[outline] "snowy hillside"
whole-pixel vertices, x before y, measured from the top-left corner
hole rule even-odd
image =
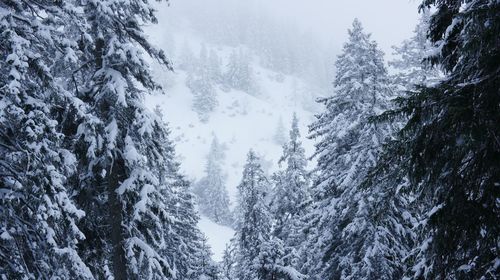
[[[201,122],[192,108],[193,95],[185,83],[186,74],[182,71],[176,72],[171,80],[175,86],[168,88],[166,95],[158,95],[148,98],[148,105],[152,108],[159,106],[169,123],[176,146],[176,151],[181,158],[182,168],[191,179],[198,179],[202,176],[210,142],[214,134],[226,146],[226,169],[228,173],[228,187],[233,198],[235,193],[235,187],[239,182],[247,150],[253,148],[268,162],[271,171],[277,165],[281,152],[281,147],[273,138],[277,130],[281,119],[285,124],[286,129],[283,133],[287,133],[292,116],[295,111],[300,119],[301,130],[305,136],[307,132],[307,126],[313,118],[313,113],[297,102],[297,98],[293,96],[298,90],[293,77],[286,76],[282,83],[272,79],[277,73],[256,66],[260,89],[260,95],[256,97],[240,91],[227,91],[217,90],[219,105],[210,115],[210,120],[206,123]],[[304,139],[308,151],[312,151],[312,142]]]
[[[180,159],[182,171],[193,181],[199,180],[203,176],[208,150],[213,137],[216,136],[225,148],[226,157],[224,163],[224,169],[228,177],[227,186],[233,206],[236,201],[236,187],[240,182],[247,151],[252,148],[261,156],[269,172],[276,170],[278,161],[282,152],[281,144],[276,141],[276,134],[282,133],[287,139],[292,116],[295,112],[300,120],[300,126],[303,136],[307,134],[307,126],[314,117],[311,101],[307,101],[308,96],[304,89],[308,86],[295,77],[281,74],[255,65],[255,72],[259,87],[259,96],[253,96],[245,92],[235,90],[225,91],[217,88],[218,107],[210,115],[208,122],[201,122],[196,112],[192,110],[193,94],[186,85],[186,72],[177,70],[174,74],[166,72],[155,73],[160,79],[169,81],[166,93],[148,97],[147,104],[152,109],[159,107],[168,123],[171,130],[171,136],[176,146],[176,151]],[[214,260],[220,260],[226,244],[232,236],[232,232],[229,228],[218,225],[203,217],[199,225],[201,229],[207,236],[214,255]],[[312,151],[314,143],[304,137],[304,144],[308,153]],[[230,48],[219,48],[222,57],[229,55]],[[278,81],[277,76],[283,76]]]
[[[236,186],[240,183],[247,152],[252,149],[260,156],[264,170],[269,174],[277,170],[279,160],[282,154],[282,146],[288,137],[293,113],[297,114],[299,125],[306,154],[310,155],[313,150],[313,142],[307,138],[308,126],[314,119],[314,112],[320,108],[314,100],[325,90],[320,90],[317,86],[295,74],[274,71],[262,65],[262,57],[250,46],[240,45],[236,46],[210,42],[198,31],[192,28],[187,19],[177,18],[175,32],[163,37],[165,30],[156,26],[149,30],[151,39],[168,53],[171,49],[174,72],[168,72],[152,63],[155,77],[165,89],[165,93],[147,97],[147,105],[152,109],[159,108],[168,123],[182,170],[193,183],[198,182],[204,175],[211,140],[216,137],[224,149],[225,157],[221,168],[227,176],[226,186],[231,200],[231,207],[235,206],[237,193]],[[189,67],[183,67],[188,62],[192,63],[191,68],[202,67],[199,56],[206,49],[220,60],[220,67],[222,72],[226,71],[232,54],[242,50],[248,53],[249,66],[252,70],[252,91],[225,87],[223,83],[217,82],[213,84],[218,105],[208,115],[207,120],[202,120],[193,107],[195,95],[189,85],[190,74]],[[220,261],[225,246],[233,236],[233,231],[227,227],[221,226],[203,216],[199,225],[206,236],[214,254],[213,259]]]

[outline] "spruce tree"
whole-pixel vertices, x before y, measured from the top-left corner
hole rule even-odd
[[[430,85],[436,83],[442,76],[441,72],[435,67],[433,67],[424,60],[434,51],[434,47],[426,36],[430,19],[430,11],[427,9],[422,10],[420,19],[413,32],[413,36],[410,38],[404,41],[398,46],[393,47],[396,58],[389,62],[389,65],[398,71],[392,78],[403,96],[406,92],[414,90],[418,85]]]
[[[500,119],[499,64],[500,3],[496,1],[443,1],[424,0],[420,8],[436,7],[436,12],[431,16],[428,34],[430,41],[437,45],[437,51],[427,59],[445,70],[446,78],[434,85],[423,86],[406,98],[400,100],[400,108],[392,113],[403,113],[409,117],[409,121],[399,134],[399,138],[390,155],[399,156],[408,163],[406,167],[414,193],[418,194],[417,200],[421,207],[419,214],[427,218],[424,222],[426,232],[413,254],[413,266],[407,275],[414,279],[494,279],[498,276],[499,248],[498,244],[500,211],[498,206],[500,174],[500,128],[497,123]]]
[[[306,169],[307,164],[307,160],[305,156],[305,151],[301,143],[297,117],[294,113],[292,121],[292,126],[290,132],[290,141],[283,146],[283,154],[279,162],[280,166],[285,163],[285,170],[278,172],[274,174],[275,188],[274,186],[271,208],[274,219],[273,234],[278,240],[274,243],[279,246],[278,239],[283,242],[282,248],[283,252],[282,260],[284,265],[295,267],[299,267],[299,255],[300,247],[305,240],[302,230],[304,226],[303,219],[306,212],[306,206],[310,201],[309,189],[310,185],[310,178],[309,173]]]
[[[219,84],[222,83],[222,76],[221,61],[219,57],[216,52],[212,48],[209,53],[208,59],[207,66],[209,70],[210,76],[212,80],[215,84]]]
[[[273,140],[275,144],[282,146],[287,142],[287,139],[285,133],[286,133],[285,128],[282,117],[280,117],[277,125],[276,128],[275,132],[273,136]]]
[[[156,22],[154,8],[146,1],[130,1],[126,2],[110,0],[89,2],[81,5],[78,16],[86,21],[79,29],[79,59],[82,63],[73,76],[80,86],[74,90],[83,105],[79,117],[75,122],[79,124],[74,145],[81,173],[75,180],[79,180],[76,198],[89,217],[82,223],[87,240],[81,246],[85,261],[91,264],[94,275],[100,278],[111,277],[115,279],[167,279],[183,273],[178,262],[183,251],[179,244],[186,244],[186,240],[196,243],[196,215],[193,208],[189,208],[191,197],[178,190],[187,187],[178,173],[172,146],[168,139],[168,133],[163,122],[144,107],[144,95],[159,89],[141,53],[145,53],[158,61],[168,69],[170,65],[163,53],[149,44],[141,27],[143,23]],[[179,211],[173,205],[185,205],[182,226],[189,228],[181,231],[174,223],[182,219],[173,219]],[[183,261],[182,266],[195,266],[192,259]],[[183,231],[193,233],[182,238]]]
[[[171,213],[171,223],[169,227],[166,245],[167,250],[164,256],[169,256],[169,261],[174,269],[176,279],[197,280],[202,276],[210,279],[218,279],[215,272],[218,271],[217,265],[209,261],[210,252],[203,234],[197,226],[199,218],[194,208],[194,197],[190,190],[189,182],[177,174],[174,181],[176,182],[173,189],[173,194],[168,204],[169,213]]]
[[[70,12],[72,7],[64,2],[42,1],[3,1],[0,5],[0,222],[0,278],[5,279],[94,279],[76,247],[85,237],[77,224],[86,214],[74,204],[71,196],[72,190],[68,178],[76,173],[76,162],[74,153],[65,146],[66,118],[72,98],[71,94],[62,86],[67,69],[75,62],[76,43],[66,38],[66,33],[71,31],[66,22],[72,20]]]
[[[240,48],[237,52],[233,51],[230,56],[224,75],[224,83],[226,87],[234,89],[243,91],[251,95],[256,95],[258,90],[256,87],[256,83],[252,65],[251,64],[251,59],[250,55]]]
[[[270,183],[266,177],[260,165],[260,160],[252,150],[248,154],[246,164],[244,168],[242,181],[238,187],[239,193],[239,198],[237,226],[235,235],[236,249],[235,257],[236,265],[234,271],[235,278],[240,280],[253,279],[301,279],[305,276],[296,271],[286,260],[287,255],[284,246],[283,241],[277,237],[272,236],[272,228],[273,224],[269,202]]]
[[[318,116],[316,122],[311,125],[311,138],[318,139],[315,155],[318,159],[318,176],[313,185],[314,200],[305,219],[306,223],[305,231],[308,235],[304,250],[313,250],[317,256],[303,261],[303,272],[316,279],[396,279],[402,275],[403,270],[400,263],[406,252],[400,245],[399,234],[406,234],[396,229],[402,219],[399,207],[392,207],[393,191],[383,189],[374,185],[364,186],[363,183],[378,160],[380,150],[387,136],[391,135],[392,127],[387,124],[376,125],[369,119],[389,108],[389,101],[392,95],[383,61],[383,54],[377,47],[376,43],[370,40],[370,35],[363,32],[360,22],[355,20],[349,32],[349,37],[335,63],[337,70],[334,82],[335,87],[334,96],[321,100],[326,107],[326,111]]]
[[[269,207],[267,201],[270,188],[269,182],[260,166],[260,160],[252,150],[247,154],[247,161],[244,167],[242,180],[238,186],[239,196],[237,231],[236,235],[237,249],[237,265],[236,272],[238,280],[246,280],[263,279],[259,273],[261,265],[258,261],[262,246],[264,242],[268,241],[270,237],[272,224]]]
[[[215,222],[224,225],[230,225],[232,221],[229,207],[230,205],[229,196],[226,187],[226,175],[223,171],[222,166],[225,156],[224,148],[215,136],[212,141],[208,155],[205,170],[206,175],[197,183],[197,190],[200,212]]]
[[[237,246],[236,241],[233,237],[228,244],[227,243],[223,253],[223,258],[219,265],[221,272],[221,279],[224,280],[231,280],[236,278],[236,258]]]
[[[196,57],[187,41],[188,40],[184,40],[182,47],[182,49],[178,57],[177,68],[181,70],[183,70],[189,73],[193,71],[195,69],[197,61]]]
[[[206,47],[203,45],[200,52],[200,55],[197,66],[192,71],[188,73],[188,77],[186,82],[193,95],[193,103],[192,105],[193,109],[198,115],[202,122],[207,122],[209,119],[209,114],[218,106],[217,93],[212,80],[212,74],[210,70]]]

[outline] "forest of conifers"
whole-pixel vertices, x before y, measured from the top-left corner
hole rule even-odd
[[[241,151],[248,156],[240,173],[236,202],[233,208],[225,186],[224,147],[214,136],[203,166],[205,176],[195,183],[181,171],[182,157],[177,156],[168,120],[160,109],[150,110],[145,101],[148,95],[169,93],[152,71],[152,62],[165,72],[177,70],[167,50],[152,45],[143,27],[157,23],[154,0],[0,0],[0,279],[106,279],[253,280],[474,279],[500,279],[500,0],[422,0],[419,7],[420,19],[412,36],[395,49],[398,58],[386,64],[383,53],[360,20],[354,18],[343,46],[331,63],[335,70],[330,80],[334,86],[327,96],[316,100],[320,109],[306,131],[299,130],[300,117],[292,116],[288,137],[275,136],[282,147],[278,170],[268,171],[257,148]],[[192,108],[204,124],[218,105],[216,85],[226,91],[257,92],[248,54],[233,52],[227,65],[221,68],[219,59],[204,49],[195,64],[192,57],[179,62],[179,69],[187,72],[186,85],[193,93]],[[198,225],[200,213],[219,224],[233,228],[235,232],[220,262],[212,259],[210,245]],[[307,157],[303,144],[303,135],[315,143],[312,155]],[[285,64],[272,59],[281,49],[269,53],[268,64],[277,70]],[[281,72],[300,73],[302,63]]]

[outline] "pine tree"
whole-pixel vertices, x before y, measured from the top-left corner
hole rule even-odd
[[[234,51],[231,54],[224,75],[224,84],[229,88],[240,90],[252,95],[256,95],[257,93],[256,83],[254,73],[251,64],[250,56],[241,49],[239,49],[238,52]]]
[[[272,222],[270,218],[270,212],[267,200],[270,188],[269,182],[260,166],[259,159],[251,149],[247,156],[247,161],[243,171],[243,175],[242,180],[238,187],[239,194],[238,217],[236,238],[237,246],[237,264],[236,273],[239,280],[265,279],[258,272],[261,266],[258,261],[261,247],[264,242],[268,241],[271,233]]]
[[[335,95],[320,101],[326,106],[326,112],[322,113],[311,127],[311,138],[319,139],[315,154],[318,159],[318,176],[313,186],[314,203],[310,207],[310,213],[304,218],[307,223],[305,230],[308,235],[304,250],[313,250],[317,256],[304,262],[303,271],[315,279],[396,279],[402,275],[403,269],[400,264],[405,252],[401,247],[398,233],[397,227],[403,219],[398,207],[392,207],[394,197],[391,189],[385,190],[377,185],[364,186],[363,183],[378,160],[378,155],[386,137],[391,135],[392,127],[387,124],[375,125],[370,119],[388,108],[392,93],[383,61],[383,54],[377,47],[376,43],[370,40],[370,35],[363,32],[360,22],[355,20],[349,34],[349,38],[336,62],[337,73],[334,81]]]
[[[82,225],[87,238],[81,247],[85,261],[91,264],[94,275],[100,278],[111,277],[115,279],[160,279],[171,278],[180,273],[176,262],[183,249],[174,240],[184,238],[171,234],[176,212],[172,213],[172,205],[183,204],[178,200],[188,200],[192,197],[184,198],[182,192],[176,191],[178,184],[185,185],[179,177],[171,144],[164,123],[157,117],[148,112],[144,105],[144,95],[160,87],[155,83],[141,54],[143,51],[169,69],[170,65],[163,53],[149,44],[141,28],[144,23],[156,22],[154,10],[147,1],[130,1],[126,2],[110,0],[89,2],[82,5],[78,16],[87,22],[80,27],[79,57],[82,64],[73,77],[80,84],[76,94],[85,106],[75,123],[79,123],[75,144],[80,171],[77,196],[79,204],[87,212],[87,218]],[[187,220],[183,225],[191,230],[196,227],[196,220],[188,219],[189,215],[195,216],[194,209],[186,208],[182,217]],[[194,265],[189,259],[182,266]],[[191,241],[196,242],[196,236],[189,236]],[[176,233],[181,234],[180,228]]]
[[[276,144],[281,146],[285,144],[287,141],[287,139],[285,133],[285,127],[283,121],[284,120],[280,117],[277,125],[276,130],[273,136],[273,140]]]
[[[268,200],[269,199],[270,183],[264,174],[259,162],[260,160],[252,150],[248,153],[247,162],[244,168],[242,181],[238,187],[239,193],[238,217],[235,241],[237,245],[235,258],[236,264],[234,273],[236,278],[240,280],[251,279],[303,279],[304,275],[297,272],[287,261],[287,257],[283,242],[280,238],[272,236],[272,223],[271,212]]]
[[[219,143],[218,139],[214,137],[211,144],[207,159],[205,170],[206,175],[201,179],[197,185],[198,189],[198,199],[201,213],[202,213],[215,222],[224,225],[230,225],[232,222],[229,206],[230,206],[229,196],[226,187],[226,175],[223,171],[222,166],[225,156],[224,147]]]
[[[283,260],[283,265],[298,267],[299,263],[298,251],[300,250],[300,246],[305,240],[301,231],[304,225],[302,220],[305,214],[306,205],[310,200],[309,190],[310,184],[309,172],[306,170],[307,162],[305,155],[305,151],[300,141],[300,135],[297,116],[293,114],[292,127],[290,131],[290,141],[283,148],[283,154],[279,162],[281,164],[286,163],[286,170],[275,173],[274,177],[275,185],[271,207],[274,218],[273,235],[283,241],[283,249],[284,253]]]
[[[304,226],[303,219],[306,212],[306,206],[310,200],[309,190],[310,184],[309,172],[306,170],[307,162],[305,155],[305,151],[300,141],[300,135],[297,116],[293,114],[292,125],[290,132],[290,141],[283,146],[283,154],[279,162],[280,166],[285,163],[286,169],[275,173],[273,177],[275,184],[271,206],[272,213],[274,217],[273,236],[276,237],[275,245],[279,245],[276,242],[282,241],[281,249],[282,253],[281,261],[283,266],[288,266],[298,268],[300,260],[299,255],[300,247],[305,241],[305,236],[301,233]]]
[[[221,61],[216,52],[212,49],[211,49],[209,53],[207,67],[208,67],[211,79],[215,84],[219,84],[222,83],[222,76]]]
[[[428,85],[435,84],[442,76],[439,70],[425,62],[425,59],[433,52],[434,48],[433,46],[427,38],[426,34],[428,29],[430,18],[430,11],[427,9],[422,10],[420,19],[413,32],[413,36],[409,39],[402,42],[400,46],[396,47],[396,46],[393,47],[396,58],[388,63],[388,64],[398,71],[394,76],[393,79],[395,83],[403,93],[401,94],[405,95],[407,91],[414,90],[417,85]]]
[[[201,250],[199,250],[198,255],[199,261],[200,263],[198,271],[195,276],[197,280],[215,280],[219,279],[220,272],[219,269],[218,264],[213,261],[211,257],[211,249],[205,236],[202,237],[201,244]]]
[[[181,52],[178,58],[178,63],[177,67],[181,70],[183,70],[189,73],[193,71],[195,69],[197,61],[196,60],[195,55],[192,50],[187,41],[185,40],[183,43]]]
[[[267,240],[260,245],[258,259],[256,260],[255,267],[257,267],[257,279],[266,279],[272,280],[272,279],[295,280],[306,279],[306,276],[300,273],[290,265],[288,260],[284,242],[277,237],[271,236],[269,240]]]
[[[427,59],[445,70],[446,78],[433,85],[423,86],[406,98],[400,100],[400,108],[392,113],[404,113],[410,120],[400,132],[398,141],[394,144],[392,156],[399,156],[408,163],[405,167],[410,176],[412,189],[418,195],[417,202],[422,206],[419,213],[424,217],[425,234],[413,254],[413,266],[407,273],[413,279],[494,279],[498,276],[499,248],[498,244],[500,211],[498,205],[500,174],[500,148],[498,119],[500,119],[499,64],[500,3],[496,1],[441,1],[425,0],[420,8],[436,7],[436,12],[431,16],[428,35],[432,43],[437,45],[437,51]]]
[[[187,84],[194,96],[193,103],[192,105],[195,112],[197,112],[199,117],[202,122],[207,122],[209,118],[209,114],[218,106],[217,94],[214,86],[213,86],[211,69],[208,66],[208,59],[206,47],[203,45],[200,52],[200,58],[199,56],[197,67],[195,67],[193,71],[188,73]]]
[[[38,1],[3,1],[0,8],[0,224],[0,278],[5,279],[94,279],[88,267],[82,260],[76,246],[85,238],[77,224],[86,214],[76,206],[71,197],[72,190],[67,179],[76,172],[75,154],[65,147],[64,129],[67,124],[65,116],[70,113],[66,110],[73,96],[60,85],[66,74],[62,69],[69,67],[75,62],[76,43],[66,39],[66,32],[71,30],[65,25],[70,17],[71,5],[66,6],[64,2]]]
[[[165,255],[170,257],[171,266],[174,268],[176,279],[197,280],[201,277],[205,277],[209,279],[217,279],[218,269],[215,264],[209,261],[210,252],[203,234],[197,227],[199,219],[194,209],[193,196],[190,191],[188,182],[177,175],[177,183],[174,189],[174,194],[168,204],[169,210],[172,216],[172,223],[170,226],[169,235],[167,241],[168,246]]]
[[[236,278],[236,271],[235,273],[236,265],[236,241],[233,237],[230,241],[226,246],[223,253],[223,258],[220,264],[221,272],[222,277],[220,278],[223,280],[231,280]]]

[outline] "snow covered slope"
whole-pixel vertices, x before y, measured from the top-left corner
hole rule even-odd
[[[228,227],[219,225],[215,223],[209,219],[203,216],[202,215],[198,225],[205,234],[208,240],[208,242],[212,250],[213,254],[212,258],[216,261],[221,261],[223,256],[224,249],[226,248],[226,245],[234,235],[234,230]]]

